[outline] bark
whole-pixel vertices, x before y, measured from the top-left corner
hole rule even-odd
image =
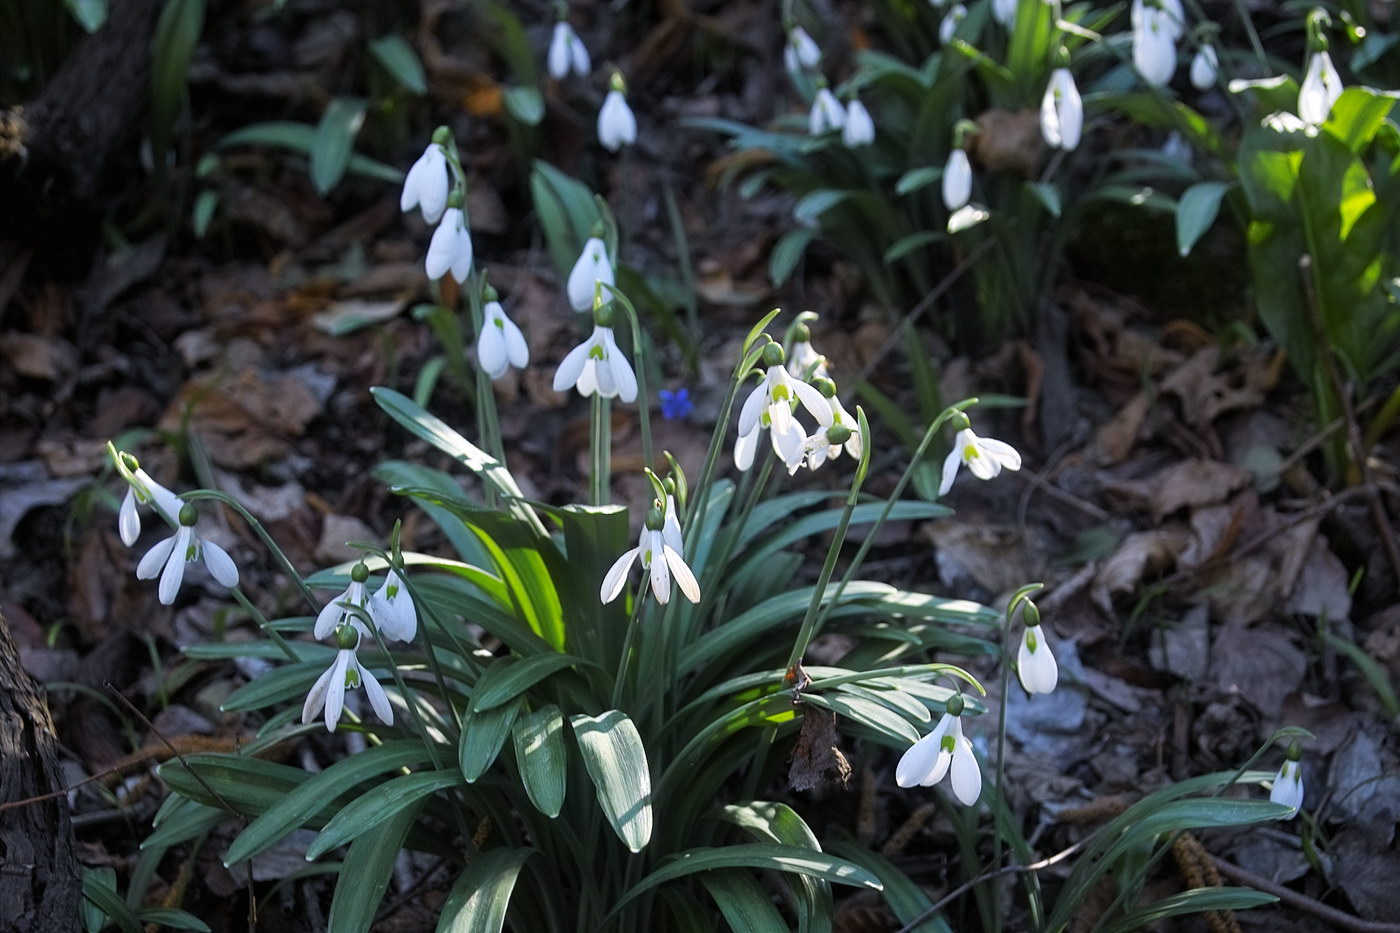
[[[81,882],[67,800],[60,796],[0,811],[0,914],[0,933],[68,933],[78,928]],[[52,719],[37,686],[21,666],[18,651],[4,619],[0,615],[0,805],[53,793],[60,788]]]

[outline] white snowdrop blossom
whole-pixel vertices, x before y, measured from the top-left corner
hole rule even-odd
[[[1181,0],[1133,0],[1130,10],[1130,24],[1135,31],[1152,13],[1160,17],[1160,27],[1169,34],[1174,43],[1185,34],[1185,15]]]
[[[698,582],[682,556],[682,538],[678,519],[674,516],[675,505],[673,497],[668,496],[665,508],[653,507],[648,514],[639,538],[638,546],[623,553],[607,571],[600,589],[600,600],[605,604],[612,602],[621,593],[632,564],[640,557],[642,568],[650,572],[651,590],[660,604],[669,603],[672,577],[684,596],[693,603],[698,603],[700,596]]]
[[[591,310],[594,304],[596,281],[612,287],[615,283],[614,271],[602,236],[594,235],[588,239],[568,277],[566,288],[570,303],[574,310],[581,312]],[[605,290],[604,299],[608,298]]]
[[[1037,624],[1033,625],[1027,624],[1024,629],[1017,657],[1017,673],[1023,687],[1028,694],[1047,694],[1053,692],[1058,682],[1058,666],[1045,635],[1043,625]]]
[[[808,381],[829,376],[826,358],[815,351],[810,342],[810,333],[803,325],[798,336],[792,343],[788,357],[791,373],[798,378]]]
[[[949,9],[940,22],[939,31],[940,42],[945,45],[952,39],[959,25],[966,17],[968,13],[966,6],[960,3],[956,3]]]
[[[1304,800],[1304,787],[1296,748],[1290,748],[1288,757],[1282,765],[1274,780],[1270,793],[1270,801],[1291,807],[1291,812],[1283,818],[1288,819],[1295,817]]]
[[[992,14],[994,19],[1008,31],[1014,29],[1017,14],[1018,0],[992,0]]]
[[[795,26],[788,32],[788,38],[784,51],[784,63],[788,72],[794,74],[800,73],[804,69],[814,69],[819,65],[821,54],[820,49],[815,41],[801,26]]]
[[[450,273],[459,284],[465,282],[471,270],[473,259],[473,247],[464,212],[460,207],[448,207],[430,242],[425,263],[426,272],[429,279],[439,279]]]
[[[806,382],[790,375],[782,361],[782,355],[779,351],[772,359],[759,385],[752,390],[741,409],[738,421],[739,438],[734,449],[737,469],[746,470],[752,465],[759,435],[768,428],[774,451],[785,464],[790,463],[794,456],[799,456],[807,435],[793,413],[795,403],[799,401],[822,426],[829,427],[833,422],[832,407],[819,391]],[[781,351],[777,344],[770,347]]]
[[[319,612],[313,628],[313,634],[316,639],[323,639],[334,633],[339,626],[358,623],[363,624],[349,606],[369,612],[367,585],[368,572],[363,564],[358,564],[351,570],[351,582],[341,594],[327,603]]]
[[[945,206],[951,213],[967,205],[970,199],[972,187],[972,176],[970,163],[966,150],[955,147],[949,155],[942,178],[942,195]]]
[[[387,573],[385,581],[370,599],[370,613],[385,639],[411,642],[416,634],[417,614],[413,601],[397,572],[391,568]]]
[[[935,785],[951,772],[952,789],[955,797],[966,806],[974,805],[980,796],[981,786],[981,774],[971,742],[963,735],[960,715],[962,704],[961,697],[954,696],[949,702],[949,711],[943,715],[934,730],[914,744],[904,754],[896,766],[896,780],[900,787],[929,786]]]
[[[499,301],[487,301],[483,308],[482,330],[477,342],[478,361],[483,371],[494,380],[503,376],[511,366],[524,370],[529,361],[529,350],[521,330],[505,313]]]
[[[178,512],[179,526],[175,534],[154,545],[143,557],[136,570],[137,579],[148,580],[159,576],[158,601],[164,605],[172,605],[182,582],[187,563],[202,560],[215,580],[229,589],[237,585],[239,578],[237,566],[225,550],[217,544],[202,539],[196,532],[197,512],[192,504],[184,504]]]
[[[418,206],[425,222],[435,225],[441,219],[447,206],[450,184],[448,159],[442,146],[432,141],[406,174],[400,202],[401,211],[407,212]]]
[[[833,411],[833,424],[829,427],[819,427],[817,431],[805,439],[801,448],[790,455],[786,462],[790,476],[805,464],[810,470],[816,470],[829,460],[838,458],[843,450],[858,462],[863,452],[862,437],[858,420],[847,412],[837,396],[833,396],[828,401]]]
[[[618,397],[625,402],[634,402],[637,396],[637,384],[634,371],[618,347],[611,327],[596,323],[589,338],[569,352],[560,363],[553,381],[553,390],[561,392],[576,386],[580,394],[586,396],[597,394],[607,398]]]
[[[965,464],[976,477],[983,480],[994,478],[1004,469],[1017,472],[1021,466],[1021,456],[1014,448],[1002,441],[977,436],[969,427],[957,432],[952,449],[946,458],[943,467],[939,496],[945,495],[951,487],[960,467]]]
[[[609,151],[616,152],[624,145],[634,145],[637,139],[637,124],[636,119],[621,89],[616,86],[609,91],[599,112],[597,130],[600,143]]]
[[[867,109],[859,99],[852,99],[847,107],[842,135],[843,142],[847,148],[856,148],[873,143],[875,135],[875,127],[872,119]]]
[[[829,131],[843,129],[846,118],[846,112],[829,88],[823,86],[818,89],[809,113],[809,131],[812,136],[819,136]]]
[[[178,517],[183,504],[174,493],[154,480],[137,465],[131,472],[134,482],[129,483],[128,489],[119,509],[118,522],[119,535],[125,546],[130,547],[139,539],[141,527],[138,504],[150,505],[165,521],[173,526],[178,526]]]
[[[1205,91],[1216,84],[1218,73],[1218,55],[1213,45],[1207,43],[1202,45],[1198,50],[1192,60],[1189,71],[1189,77],[1192,85],[1199,91]]]
[[[580,77],[585,77],[591,72],[591,61],[588,51],[568,22],[561,20],[555,24],[547,56],[547,65],[550,76],[557,81],[563,80],[571,71]]]
[[[1154,86],[1163,86],[1170,82],[1176,67],[1176,53],[1175,42],[1177,33],[1167,11],[1157,6],[1141,6],[1136,2],[1134,6],[1133,55],[1134,66],[1145,81]]]
[[[1042,100],[1040,110],[1040,125],[1042,136],[1049,147],[1071,151],[1077,148],[1081,138],[1083,123],[1083,107],[1081,97],[1069,68],[1060,67],[1054,70]]]
[[[1307,125],[1318,126],[1327,120],[1332,108],[1342,93],[1343,86],[1327,51],[1319,50],[1311,54],[1303,81],[1300,86],[1298,101],[1298,115]]]
[[[303,707],[302,722],[307,725],[324,709],[324,718],[328,731],[335,731],[343,711],[346,690],[363,686],[374,712],[387,725],[393,725],[394,716],[385,691],[373,674],[358,662],[357,651],[364,627],[358,622],[354,625],[342,625],[335,631],[338,650],[332,664],[316,681],[309,692]]]

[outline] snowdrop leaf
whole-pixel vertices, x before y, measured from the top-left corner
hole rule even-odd
[[[150,80],[152,92],[150,141],[155,163],[163,172],[172,131],[186,94],[188,69],[203,26],[205,15],[205,0],[171,0],[161,10],[151,42],[152,55]]]
[[[479,713],[492,709],[513,699],[555,672],[574,666],[592,664],[584,659],[565,654],[545,653],[522,660],[511,657],[501,658],[491,663],[478,681],[472,696],[471,710]]]
[[[142,850],[160,850],[189,841],[206,833],[232,816],[224,808],[204,805],[176,794],[170,794],[157,815],[156,829],[141,844]]]
[[[258,145],[269,146],[308,156],[312,150],[316,135],[316,129],[308,124],[286,121],[270,121],[247,126],[228,134],[219,140],[216,147],[221,148],[243,145]],[[404,181],[404,173],[396,168],[362,155],[354,154],[349,157],[347,169],[351,173],[373,179],[399,184]]]
[[[417,816],[417,806],[409,806],[378,826],[356,839],[343,862],[333,897],[328,923],[328,933],[367,933],[372,924],[404,842]]]
[[[584,243],[590,237],[593,226],[601,219],[591,191],[582,183],[542,160],[535,160],[532,164],[530,183],[532,199],[548,248],[560,275],[567,276],[574,264]]]
[[[162,765],[158,772],[162,780],[181,796],[211,807],[231,807],[241,815],[257,815],[265,811],[300,785],[308,777],[304,769],[270,762],[258,758],[211,755],[184,755],[184,762],[172,761]],[[328,818],[329,812],[321,811]]]
[[[306,858],[311,861],[340,846],[347,844],[387,820],[406,807],[413,806],[424,798],[444,789],[465,784],[463,776],[457,772],[425,771],[393,778],[374,787],[345,806],[330,820],[307,849]]]
[[[64,0],[65,5],[75,20],[85,32],[91,34],[97,32],[106,20],[108,13],[108,5],[107,0]]]
[[[522,866],[536,850],[496,848],[476,854],[454,884],[444,906],[436,929],[437,933],[498,933],[502,930],[510,898]]]
[[[739,870],[705,872],[700,878],[728,924],[729,929],[738,933],[786,933],[791,929],[776,908],[770,895],[751,873]]]
[[[210,927],[203,921],[186,911],[175,908],[145,908],[137,911],[137,917],[144,924],[154,924],[175,929],[201,931],[201,933],[209,933]]]
[[[1223,196],[1234,187],[1233,183],[1215,182],[1201,182],[1190,187],[1182,195],[1176,208],[1176,235],[1179,254],[1184,257],[1188,255],[1195,244],[1214,222]]]
[[[903,237],[890,246],[883,255],[883,260],[887,263],[894,263],[931,244],[947,240],[947,235],[944,231],[932,230],[926,230],[910,234]]]
[[[803,701],[834,711],[900,743],[901,747],[913,745],[921,738],[919,732],[903,717],[881,704],[862,697],[837,693],[823,694],[803,694]]]
[[[1027,189],[1045,208],[1052,217],[1059,218],[1062,213],[1062,200],[1058,186],[1051,182],[1027,182]]]
[[[1171,917],[1210,911],[1243,910],[1277,902],[1277,897],[1254,889],[1233,887],[1202,887],[1167,896],[1147,905],[1128,912],[1103,928],[1103,933],[1125,933],[1154,927],[1161,921]]]
[[[511,729],[521,779],[530,800],[540,812],[551,818],[557,817],[561,811],[566,791],[567,759],[563,736],[563,720],[559,708],[551,704],[519,716]]]
[[[775,245],[770,255],[769,276],[774,286],[780,286],[788,280],[805,251],[817,234],[815,229],[804,227],[798,227],[784,234]]]
[[[339,183],[347,170],[355,139],[363,123],[368,105],[364,99],[337,97],[330,102],[317,125],[310,153],[310,176],[319,194],[325,195]]]
[[[821,853],[822,848],[815,835],[794,809],[785,804],[765,801],[756,801],[746,804],[724,806],[721,816],[745,830],[758,841],[802,847]],[[832,928],[833,900],[830,884],[823,879],[799,874],[795,879],[794,890],[800,929],[809,933],[830,933]]]
[[[283,665],[265,673],[233,691],[224,702],[221,708],[229,712],[260,709],[304,695],[311,684],[324,672],[329,653],[314,660]]]
[[[1372,141],[1385,122],[1395,105],[1400,92],[1378,90],[1365,87],[1350,87],[1345,89],[1332,107],[1323,129],[1337,137],[1353,154],[1357,154]]]
[[[543,98],[535,87],[509,86],[503,90],[503,101],[507,112],[519,122],[528,126],[537,126],[543,118],[544,110]]]
[[[389,34],[373,41],[369,45],[370,50],[377,60],[394,78],[403,88],[417,95],[424,95],[427,91],[427,82],[422,64],[412,46],[399,34]]]
[[[105,928],[107,919],[113,921],[126,933],[140,933],[143,928],[139,919],[116,890],[115,871],[110,868],[84,868],[82,891],[85,902],[84,907],[90,905],[104,916],[96,917],[96,925],[88,928],[95,930]]]
[[[632,852],[640,852],[650,841],[653,825],[650,772],[642,740],[633,722],[620,711],[610,710],[596,717],[577,715],[570,719],[586,769],[596,789],[599,803],[616,834]]]
[[[924,166],[910,170],[900,177],[895,186],[896,195],[905,195],[921,189],[942,179],[943,171],[942,166]]]
[[[803,196],[796,204],[793,211],[794,218],[801,224],[815,221],[828,211],[848,199],[854,192],[845,190],[825,189],[818,189]]]
[[[480,713],[469,710],[463,716],[459,749],[459,765],[467,782],[472,784],[487,771],[497,758],[520,710],[523,706],[523,700],[519,699]]]
[[[920,887],[892,863],[867,847],[844,841],[837,841],[828,846],[833,853],[854,863],[877,877],[883,886],[884,901],[902,924],[908,924],[927,912],[934,904]],[[940,912],[914,928],[910,933],[953,933]]]

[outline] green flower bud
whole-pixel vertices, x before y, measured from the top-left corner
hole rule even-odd
[[[657,504],[652,507],[648,512],[645,521],[646,528],[650,531],[661,531],[665,522],[664,510]]]
[[[484,285],[482,292],[482,300],[487,303],[499,300],[499,294],[497,290],[488,283]]]
[[[836,393],[836,386],[833,380],[827,377],[817,377],[811,381],[811,385],[824,397],[829,399],[835,397]]]
[[[792,333],[792,337],[795,342],[809,342],[811,337],[810,330],[806,324],[799,322],[793,326]]]
[[[595,303],[593,314],[594,320],[597,325],[604,327],[613,327],[614,312],[612,302],[608,302],[600,304]]]
[[[432,142],[441,146],[447,146],[452,140],[452,135],[450,129],[444,125],[438,127],[432,135]]]
[[[842,424],[835,424],[826,429],[826,437],[831,445],[840,445],[845,443],[851,436],[852,432],[850,428]]]
[[[1022,611],[1022,616],[1024,624],[1028,627],[1034,627],[1041,624],[1041,616],[1037,606],[1031,600],[1026,599]]]
[[[970,420],[964,412],[958,411],[950,418],[950,423],[955,431],[970,430]]]
[[[1301,756],[1301,747],[1297,741],[1291,742],[1287,751],[1287,759],[1290,761],[1296,762],[1300,760]]]

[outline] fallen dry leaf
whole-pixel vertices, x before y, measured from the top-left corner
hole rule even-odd
[[[1168,466],[1149,481],[1153,487],[1151,499],[1154,515],[1159,520],[1183,507],[1207,506],[1224,501],[1230,494],[1248,484],[1251,478],[1249,471],[1229,464],[1199,459],[1191,459]]]
[[[301,436],[312,419],[320,413],[322,405],[316,391],[295,372],[267,373],[253,367],[246,367],[225,378],[217,374],[192,380],[184,385],[161,419],[161,429],[169,431],[182,431],[185,413],[190,411],[190,427],[199,433],[214,463],[233,469],[255,466],[282,458],[289,449],[289,441]]]
[[[1307,659],[1290,631],[1272,623],[1252,626],[1235,623],[1227,623],[1221,627],[1211,644],[1210,655],[1210,673],[1217,687],[1226,693],[1240,694],[1270,721],[1278,720],[1282,711],[1284,699],[1300,686],[1307,669]]]
[[[1172,566],[1191,540],[1189,533],[1178,527],[1173,526],[1157,530],[1133,533],[1125,538],[1115,553],[1103,562],[1091,586],[1091,595],[1094,602],[1110,616],[1114,616],[1113,599],[1116,595],[1133,592],[1137,586],[1148,574],[1160,572]]]

